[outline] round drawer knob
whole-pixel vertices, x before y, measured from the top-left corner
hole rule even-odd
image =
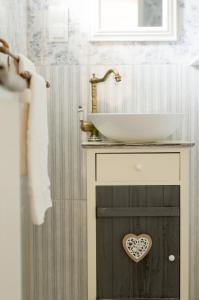
[[[135,168],[137,171],[141,171],[142,169],[142,165],[141,164],[137,164],[136,163]]]
[[[175,260],[175,256],[174,255],[170,255],[169,257],[169,261],[172,262],[176,261]]]

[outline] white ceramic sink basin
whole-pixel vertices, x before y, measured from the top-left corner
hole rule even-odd
[[[124,142],[137,142],[141,143],[148,142],[155,142],[166,139],[178,129],[182,123],[183,117],[184,119],[184,114],[174,114],[170,113],[166,114],[141,114],[99,113],[89,114],[89,121],[91,121],[101,134],[102,134],[107,138],[115,141]]]

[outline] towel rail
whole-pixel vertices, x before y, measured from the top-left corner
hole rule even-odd
[[[11,52],[10,53],[9,46],[9,45],[4,39],[0,38],[0,44],[1,42],[3,46],[0,47],[0,52],[7,55],[11,57],[17,62],[19,62],[19,57]],[[19,75],[29,82],[31,78],[31,73],[29,72],[25,72]],[[49,88],[50,88],[50,84],[49,81],[46,81],[46,87]]]

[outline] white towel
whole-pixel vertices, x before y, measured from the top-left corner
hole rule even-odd
[[[35,66],[32,62],[22,55],[20,55],[19,68],[19,73],[29,71],[32,75],[30,82],[30,96],[31,94],[29,112],[27,146],[28,148],[28,169],[29,185],[31,204],[31,210],[32,220],[33,224],[40,225],[44,223],[45,213],[48,208],[52,207],[52,202],[50,192],[50,182],[48,174],[48,134],[47,111],[47,101],[46,82],[41,76],[37,74]]]

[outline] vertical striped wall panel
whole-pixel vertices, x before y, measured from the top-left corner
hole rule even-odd
[[[61,201],[54,201],[54,207],[47,212],[46,221],[45,226],[31,226],[30,235],[30,261],[29,286],[26,293],[27,299],[34,300],[63,300],[67,299],[82,300],[86,300],[87,292],[87,287],[86,283],[87,273],[86,266],[87,262],[86,253],[86,201],[78,200],[69,200]]]
[[[85,156],[80,146],[81,139],[85,139],[85,135],[81,135],[79,128],[79,117],[76,109],[80,103],[88,113],[90,107],[90,88],[88,80],[93,71],[100,76],[107,70],[108,66],[48,66],[40,68],[41,73],[51,81],[52,86],[49,92],[49,115],[50,149],[49,165],[54,205],[53,209],[48,211],[45,225],[40,228],[30,226],[29,236],[30,240],[30,253],[29,257],[31,264],[30,276],[29,280],[30,284],[28,300],[86,300],[86,259],[86,175]],[[191,219],[190,238],[191,261],[190,272],[191,292],[190,299],[199,299],[199,258],[197,254],[199,250],[198,197],[199,193],[198,188],[199,179],[198,174],[199,165],[198,150],[198,134],[199,122],[198,118],[199,100],[199,71],[190,67],[175,65],[137,65],[133,66],[115,66],[121,73],[123,80],[120,84],[115,84],[111,77],[107,82],[98,86],[98,106],[99,112],[185,112],[186,116],[183,125],[178,131],[173,138],[189,139],[196,141],[196,146],[191,152],[191,168],[190,209]]]

